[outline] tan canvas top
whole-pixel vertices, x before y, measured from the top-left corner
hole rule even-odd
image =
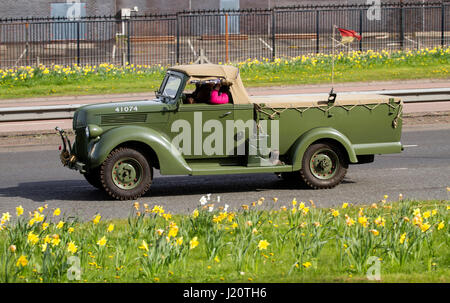
[[[233,97],[234,104],[250,104],[250,100],[243,84],[240,77],[239,73],[239,69],[233,66],[226,65],[208,64],[194,64],[190,65],[184,65],[174,66],[169,69],[171,70],[178,71],[190,76],[190,80],[207,80],[215,78],[222,78],[231,83],[230,91]]]
[[[314,95],[290,96],[282,96],[274,98],[269,96],[261,97],[251,97],[251,102],[255,104],[264,104],[269,107],[276,108],[312,107],[321,106],[326,106],[328,103],[328,94],[316,94]],[[389,103],[389,100],[393,98],[396,103],[401,102],[400,98],[391,96],[371,94],[354,94],[338,93],[334,105],[336,106],[340,106],[364,104],[370,104]]]
[[[275,108],[313,107],[318,106],[326,106],[328,103],[328,94],[321,94],[294,96],[279,96],[275,98],[270,96],[260,97],[249,97],[239,75],[239,69],[233,66],[228,65],[206,64],[192,64],[190,65],[180,65],[171,67],[169,70],[179,71],[189,76],[191,80],[207,80],[221,78],[226,80],[232,83],[230,90],[235,104],[265,104],[270,107]],[[337,97],[334,106],[340,106],[366,104],[372,104],[389,103],[390,98],[394,98],[395,102],[401,102],[400,98],[384,95],[337,93]]]
[[[238,68],[231,66],[226,65],[206,64],[193,64],[189,65],[184,65],[174,66],[169,69],[182,72],[189,76],[202,78],[205,77],[217,77],[226,79],[227,81],[231,81],[236,78],[239,72]]]

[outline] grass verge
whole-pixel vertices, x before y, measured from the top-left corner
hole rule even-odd
[[[97,66],[42,66],[34,67],[30,66],[11,69],[0,70],[0,99],[51,96],[104,94],[142,92],[152,92],[158,89],[167,67],[157,66],[138,65],[116,66],[108,64],[101,64]],[[393,80],[430,79],[448,79],[450,67],[450,47],[388,53],[384,51],[378,52],[369,51],[365,52],[341,53],[335,55],[336,65],[335,82],[342,82]],[[288,85],[330,83],[331,77],[332,55],[319,54],[286,59],[278,58],[273,61],[266,59],[259,60],[255,59],[233,64],[240,68],[243,81],[246,87],[254,87]]]
[[[9,213],[3,213],[0,235],[0,282],[269,282],[370,282],[366,273],[376,274],[379,268],[380,282],[449,282],[450,272],[449,233],[450,201],[408,201],[387,202],[388,197],[371,205],[359,206],[344,204],[334,209],[316,208],[312,201],[304,203],[293,200],[284,205],[275,198],[271,202],[262,198],[236,211],[229,211],[223,203],[211,203],[204,197],[198,207],[189,215],[171,215],[159,206],[130,204],[130,216],[125,220],[102,220],[100,214],[96,214],[90,222],[80,222],[68,214],[62,214],[60,209],[49,210],[45,205],[37,209],[26,220],[23,207],[17,207],[14,219]]]

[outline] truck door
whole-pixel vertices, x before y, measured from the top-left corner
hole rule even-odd
[[[221,104],[215,105],[199,103],[200,104],[181,104],[177,112],[174,113],[171,127],[171,138],[175,146],[179,146],[182,139],[186,140],[182,144],[181,152],[186,159],[215,158],[225,158],[230,156],[227,152],[226,139],[226,120],[234,120],[233,104]]]

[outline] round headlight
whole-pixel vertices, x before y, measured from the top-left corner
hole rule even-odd
[[[85,129],[86,137],[89,138],[90,137],[90,133],[89,128],[87,125]]]
[[[85,132],[88,137],[90,135],[91,138],[95,138],[99,136],[103,133],[103,129],[102,128],[98,126],[93,124],[89,124],[88,126],[89,130]]]

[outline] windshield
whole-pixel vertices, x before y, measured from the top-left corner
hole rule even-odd
[[[172,99],[174,99],[177,93],[181,83],[182,79],[178,76],[172,74],[170,75],[169,75],[167,80],[165,83],[165,85],[160,92],[162,97],[168,97]]]

